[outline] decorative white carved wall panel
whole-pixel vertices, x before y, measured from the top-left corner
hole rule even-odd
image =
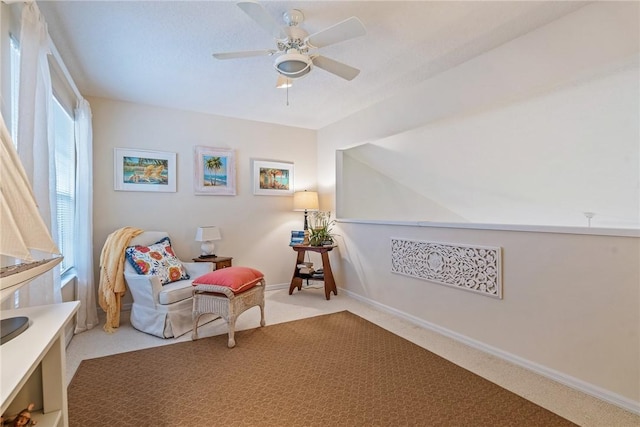
[[[497,298],[502,298],[502,288],[501,247],[492,247],[448,244],[392,238],[391,243],[392,268],[391,272],[475,292]]]

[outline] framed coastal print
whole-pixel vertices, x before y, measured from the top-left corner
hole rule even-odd
[[[235,154],[233,150],[200,146],[196,146],[194,153],[194,190],[196,195],[236,195],[235,168]]]
[[[294,167],[293,163],[259,160],[252,160],[253,182],[254,195],[264,195],[293,196],[293,191]]]
[[[156,151],[127,149],[123,148],[114,148],[114,189],[117,191],[137,191],[160,192],[176,192],[176,153]]]

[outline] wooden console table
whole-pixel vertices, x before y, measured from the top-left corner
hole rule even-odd
[[[321,254],[323,268],[325,297],[329,301],[331,291],[337,296],[337,289],[331,268],[328,253],[336,247],[335,245],[329,246],[318,246],[296,245],[291,247],[297,252],[297,256],[296,263],[294,267],[294,271],[289,290],[289,295],[291,295],[296,287],[301,290],[304,277],[300,274],[298,265],[304,262],[305,254],[307,251],[319,253]],[[312,279],[316,281],[320,279]]]

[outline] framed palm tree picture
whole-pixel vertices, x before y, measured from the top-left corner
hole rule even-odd
[[[293,196],[294,163],[258,160],[252,160],[253,181],[254,195],[266,195]]]
[[[236,195],[235,168],[235,154],[233,150],[200,146],[196,146],[194,153],[194,190],[196,195]]]

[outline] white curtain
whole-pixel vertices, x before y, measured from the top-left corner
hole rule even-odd
[[[55,240],[57,236],[55,177],[54,138],[51,109],[52,95],[51,80],[47,56],[49,48],[46,24],[35,3],[31,2],[23,6],[20,37],[20,82],[18,104],[19,109],[17,142],[19,155],[34,191],[36,201],[39,205],[40,213]],[[59,266],[34,280],[28,285],[21,288],[19,292],[19,306],[31,306],[61,302],[61,296]]]
[[[92,328],[98,324],[98,319],[94,280],[93,261],[93,238],[92,209],[93,205],[92,190],[93,177],[92,168],[92,120],[90,104],[82,98],[75,112],[75,126],[77,158],[75,233],[74,237],[75,263],[77,274],[77,297],[81,304],[77,316],[75,333],[79,333]]]

